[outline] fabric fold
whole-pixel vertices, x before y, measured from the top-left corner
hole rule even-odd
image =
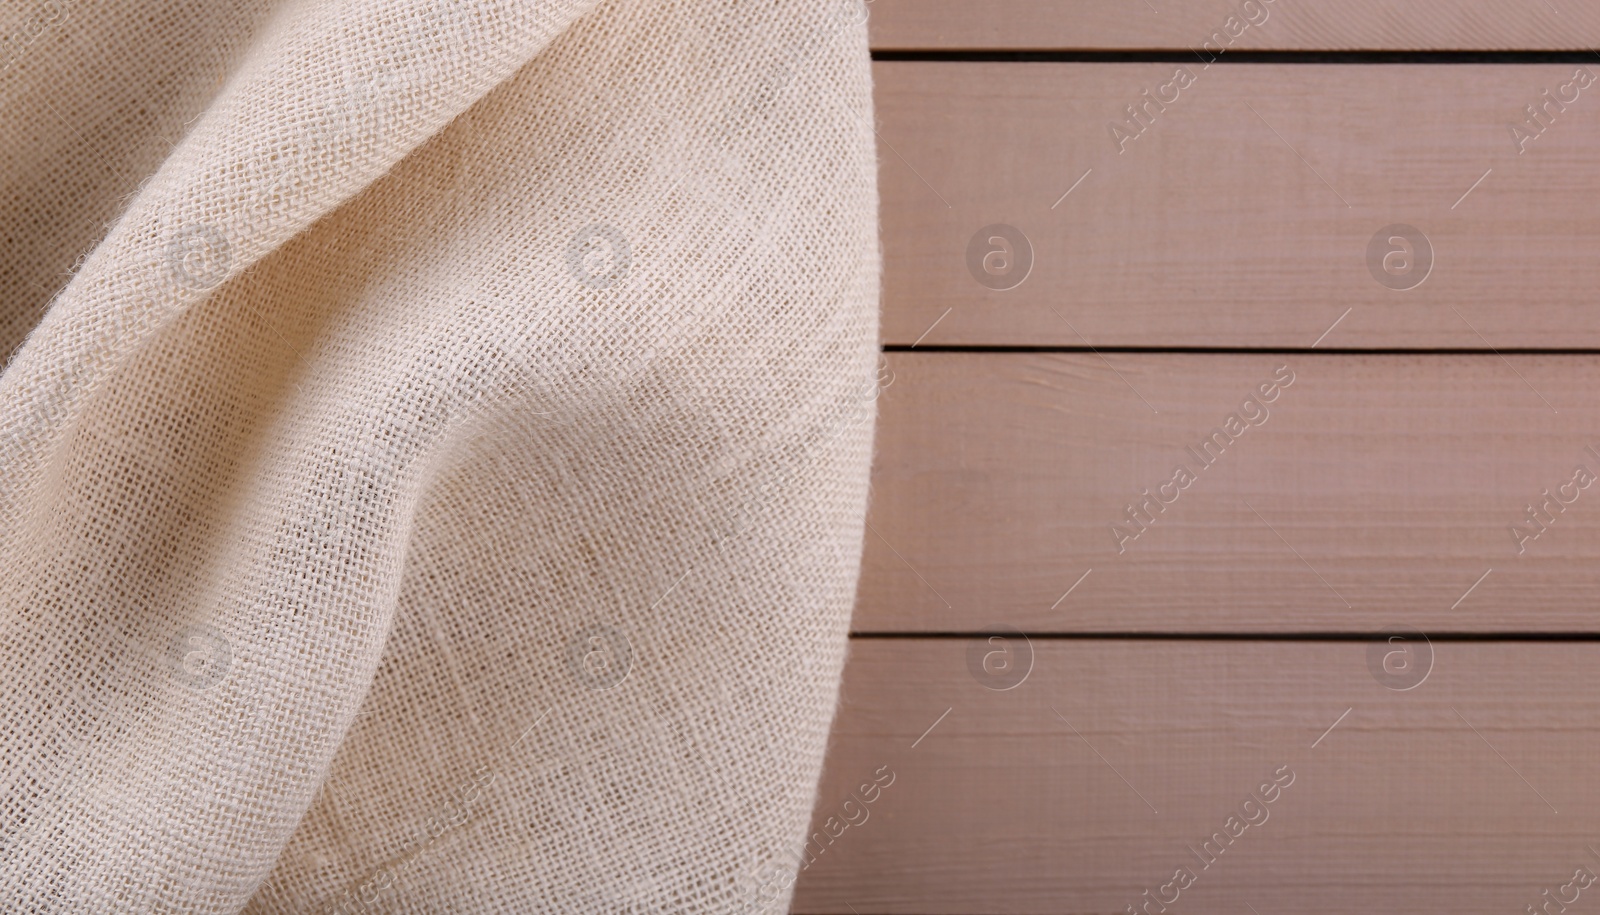
[[[162,166],[140,186],[131,203],[55,301],[0,381],[0,474],[27,473],[42,457],[19,446],[49,447],[77,402],[153,329],[161,326],[359,191],[494,86],[504,81],[594,2],[546,0],[533,4],[479,0],[321,0],[280,5],[255,34],[254,43]],[[71,361],[76,373],[67,378],[35,367]],[[0,517],[29,511],[0,500]]]

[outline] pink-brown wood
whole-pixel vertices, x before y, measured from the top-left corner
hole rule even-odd
[[[1035,641],[1031,675],[1011,692],[990,691],[970,676],[962,640],[856,640],[813,829],[834,815],[855,817],[801,875],[792,912],[816,915],[930,915],[1120,913],[1188,866],[1197,877],[1170,912],[1335,915],[1374,911],[1517,913],[1584,867],[1599,870],[1600,786],[1590,771],[1600,747],[1600,665],[1595,644],[1439,643],[1430,676],[1410,692],[1387,690],[1369,675],[1367,643]],[[1284,765],[1294,779],[1207,869],[1193,853]],[[886,766],[896,779],[862,812],[846,804],[859,782]]]
[[[1600,347],[1600,322],[1594,319],[1594,290],[1600,287],[1600,173],[1592,159],[1600,134],[1600,81],[1582,90],[1572,81],[1575,65],[1188,65],[1189,88],[1172,83],[1181,65],[879,62],[876,72],[885,266],[883,341],[900,345],[1189,346],[1415,348]],[[1033,253],[1032,269],[1016,287],[1000,292],[980,284],[968,258],[973,243],[1000,269],[1009,253],[983,227],[1006,223],[1026,235]],[[1406,252],[1375,236],[1393,223],[1413,226],[1425,235],[1434,253],[1430,270],[1414,261],[1421,284],[1399,290],[1378,282],[1369,266],[1370,250],[1400,269]],[[1536,136],[1515,141],[1511,129],[1547,91],[1577,97]],[[1146,91],[1177,102],[1143,108],[1144,133],[1135,135],[1125,108],[1145,102]],[[1600,78],[1600,55],[1585,71]],[[1134,137],[1114,140],[1111,124]]]
[[[1567,631],[1596,629],[1600,568],[1600,486],[1571,484],[1578,466],[1600,476],[1600,357],[1459,355],[911,353],[887,354],[895,380],[882,396],[869,531],[854,627],[857,631],[964,632],[1000,622],[1035,632],[1358,632],[1403,623],[1428,631]],[[1294,379],[1265,400],[1257,389],[1285,372]],[[1530,502],[1549,514],[1543,534],[1527,519]],[[1195,477],[1170,486],[1180,464]],[[1127,514],[1135,502],[1145,530]]]
[[[1104,0],[871,0],[869,23],[874,49],[1191,49],[1212,41],[1215,46],[1234,49],[1347,50],[1456,50],[1586,49],[1600,44],[1600,8],[1573,0],[1556,3],[1508,3],[1497,0],[1432,0],[1428,2],[1389,3],[1376,0],[1253,0]]]

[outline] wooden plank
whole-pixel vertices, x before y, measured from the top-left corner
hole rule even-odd
[[[1590,160],[1600,136],[1599,60],[1578,88],[1573,65],[1210,65],[1159,64],[1034,64],[881,62],[876,65],[885,282],[884,342],[894,344],[1290,347],[1418,348],[1600,348],[1600,323],[1593,319],[1593,290],[1600,286],[1599,172]],[[1514,140],[1511,129],[1547,91],[1578,97],[1536,134]],[[1430,267],[1395,243],[1395,223],[1417,228],[1432,251]],[[1027,237],[1032,268],[996,238],[992,224],[1010,225]],[[1142,135],[1124,111],[1149,92],[1176,102],[1149,102]]]
[[[1248,5],[1240,0],[1152,0],[1130,3],[1123,0],[871,0],[869,28],[874,49],[1199,49],[1208,40],[1226,49],[1295,50],[1523,50],[1587,49],[1600,43],[1600,10],[1583,2],[1514,3],[1503,0],[1434,0],[1399,4],[1370,0],[1255,0]]]
[[[1012,691],[987,690],[969,674],[964,640],[858,640],[854,642],[813,829],[837,834],[801,874],[792,911],[821,915],[937,913],[1121,913],[1188,867],[1194,878],[1169,912],[1345,913],[1366,911],[1521,912],[1570,881],[1579,866],[1600,874],[1600,784],[1589,774],[1600,747],[1600,643],[1438,643],[1429,677],[1410,691],[1388,690],[1369,675],[1367,643],[1036,641],[1030,677]],[[881,769],[894,778],[870,803],[855,802],[850,793]],[[1200,843],[1229,829],[1239,835],[1206,868]],[[1258,787],[1276,777],[1288,782],[1271,800]]]
[[[894,380],[882,396],[856,631],[967,632],[995,623],[1041,632],[1362,632],[1405,623],[1426,631],[1598,631],[1595,596],[1600,590],[1600,487],[1572,483],[1577,466],[1600,476],[1600,355],[1179,354],[895,353],[886,354]],[[1552,516],[1538,537],[1526,509],[1532,503]],[[1276,377],[1293,381],[1248,401]],[[1191,477],[1170,486],[1180,465]],[[1571,505],[1546,503],[1546,491]],[[1128,515],[1134,502],[1144,529]]]

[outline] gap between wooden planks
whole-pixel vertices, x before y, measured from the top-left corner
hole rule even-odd
[[[1368,911],[1519,912],[1584,866],[1600,873],[1600,791],[1589,764],[1600,750],[1600,645],[1548,643],[1438,644],[1429,678],[1404,693],[1383,688],[1370,674],[1368,645],[1319,642],[1034,642],[1031,676],[1010,692],[986,690],[968,673],[966,640],[854,641],[818,806],[817,829],[863,775],[886,765],[897,775],[863,821],[843,831],[800,877],[792,911],[822,915],[951,915],[975,913],[1119,913],[1187,866],[1198,878],[1172,910],[1315,914]],[[1295,775],[1261,823],[1247,827],[1207,869],[1191,850],[1217,831],[1259,784],[1284,765]],[[949,714],[913,749],[910,745],[946,710]]]
[[[1219,47],[1263,49],[1585,49],[1600,45],[1600,8],[1573,0],[1521,3],[1498,0],[1431,0],[1396,4],[1374,0],[1093,0],[871,0],[869,28],[873,49],[1080,49],[1199,49],[1209,41]]]
[[[1591,154],[1600,138],[1600,83],[1576,86],[1579,68],[1600,79],[1600,54],[1592,64],[1499,65],[1063,64],[881,62],[875,65],[885,266],[883,341],[892,345],[968,345],[1308,347],[1348,312],[1322,345],[1351,348],[1600,348],[1600,322],[1592,305],[1600,280],[1599,172]],[[1392,240],[1397,223],[1419,231],[1432,253],[1429,263]],[[1009,225],[1026,237],[1032,267],[1007,242],[991,242],[993,224]],[[979,283],[979,272],[1012,269],[1025,279],[1003,291]],[[1405,272],[1408,257],[1415,272],[1383,283],[1372,270]],[[1181,89],[1173,81],[1180,67],[1194,79]],[[1526,108],[1536,104],[1549,113],[1530,120]]]
[[[1398,623],[1443,632],[1595,632],[1600,575],[1600,485],[1573,485],[1577,467],[1600,475],[1600,356],[1496,355],[959,353],[894,353],[885,356],[895,378],[880,400],[873,489],[854,627],[857,632],[969,632],[998,623],[1036,632],[1370,632]],[[1267,399],[1261,391],[1286,372],[1294,379]],[[1187,486],[1170,486],[1179,465],[1193,475]],[[1543,531],[1529,521],[1528,505],[1542,511]]]

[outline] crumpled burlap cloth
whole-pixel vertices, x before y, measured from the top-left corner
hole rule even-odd
[[[523,0],[20,0],[0,13],[4,245],[0,252],[0,353],[13,351],[0,391],[0,911],[38,913],[607,912],[778,912],[786,909],[834,711],[860,557],[879,370],[877,204],[865,7],[860,0]]]

